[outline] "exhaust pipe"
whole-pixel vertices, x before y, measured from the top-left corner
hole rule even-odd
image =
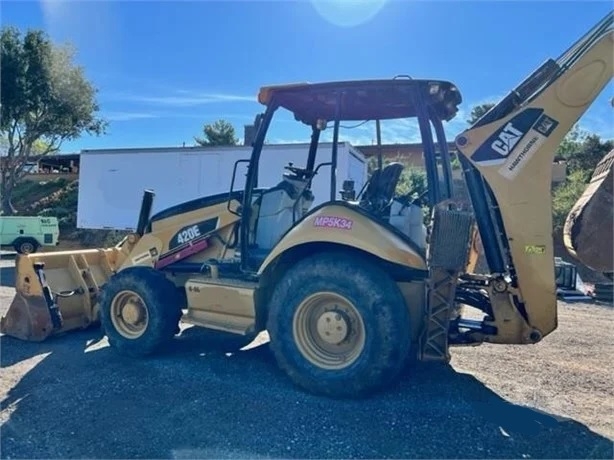
[[[151,215],[152,205],[153,207],[153,201],[155,194],[153,190],[146,189],[144,192],[141,205],[138,222],[137,225],[136,232],[140,237],[144,234]]]

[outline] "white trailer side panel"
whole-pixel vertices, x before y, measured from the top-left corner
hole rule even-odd
[[[181,155],[172,155],[160,153],[149,154],[138,152],[103,153],[89,152],[81,155],[80,163],[78,213],[77,226],[81,228],[100,229],[106,228],[117,229],[133,229],[136,225],[141,201],[144,189],[152,189],[157,192],[154,204],[154,211],[197,197],[199,176],[194,169],[194,160]]]
[[[214,148],[183,148],[85,151],[81,154],[80,165],[77,228],[134,230],[144,189],[154,189],[155,195],[152,214],[171,206],[203,196],[229,192],[233,170],[236,160],[249,160],[251,153],[251,147],[238,146]],[[259,169],[258,188],[272,187],[281,181],[285,166],[290,162],[299,167],[306,166],[308,144],[266,145],[263,150]],[[351,146],[339,143],[337,181],[337,200],[344,180],[353,178],[359,190],[360,175],[366,175],[366,163],[360,152],[351,153]],[[322,166],[313,181],[312,187],[315,198],[314,206],[330,199],[330,166]],[[238,164],[233,190],[240,190],[244,188],[247,169],[247,162]],[[319,149],[316,164],[331,161],[331,145],[322,143]],[[364,171],[360,171],[361,163]]]
[[[363,154],[348,144],[348,153],[347,157],[348,165],[348,179],[354,180],[354,188],[357,194],[361,191],[367,180],[368,175],[367,162]]]
[[[260,159],[258,181],[258,188],[268,188],[277,185],[282,179],[283,173],[288,172],[284,168],[290,163],[298,167],[305,167],[307,162],[308,144],[296,144],[294,145],[268,145],[263,148]],[[312,182],[312,189],[315,197],[314,206],[330,199],[330,166],[323,166],[319,170],[317,175]],[[224,152],[220,157],[220,167],[219,171],[220,177],[227,178],[226,191],[229,187],[235,162],[240,159],[249,159],[251,152],[251,148],[246,151],[235,150]],[[346,144],[339,144],[338,155],[337,190],[339,190],[347,175],[347,166],[348,149]],[[244,190],[247,169],[247,163],[240,163],[237,167],[237,171],[233,190]],[[321,144],[317,155],[316,166],[321,163],[330,162],[332,158],[331,144]]]

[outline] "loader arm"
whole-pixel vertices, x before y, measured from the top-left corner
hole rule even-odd
[[[609,14],[556,60],[547,61],[471,127],[455,139],[474,208],[487,262],[492,274],[499,275],[498,296],[490,294],[498,335],[487,340],[502,343],[524,343],[537,341],[557,328],[557,307],[552,228],[551,175],[555,151],[565,136],[598,96],[612,77],[614,49],[613,12]]]

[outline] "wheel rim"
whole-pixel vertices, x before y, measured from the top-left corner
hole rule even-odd
[[[316,366],[327,369],[342,369],[352,364],[359,356],[364,348],[365,340],[365,329],[361,316],[358,311],[349,300],[338,294],[330,292],[321,292],[312,295],[305,299],[299,306],[294,316],[293,325],[293,330],[295,342],[303,356]]]
[[[141,336],[147,328],[148,322],[148,312],[145,303],[141,297],[132,291],[120,291],[114,298],[111,304],[111,320],[116,330],[123,336],[129,339],[135,339]]]
[[[25,254],[28,254],[33,252],[34,251],[34,247],[32,243],[26,242],[21,244],[21,252]]]

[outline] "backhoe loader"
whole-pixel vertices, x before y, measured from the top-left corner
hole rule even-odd
[[[443,125],[456,115],[463,98],[456,85],[446,80],[400,78],[293,84],[261,87],[257,99],[263,106],[243,187],[235,188],[237,161],[228,194],[202,197],[150,215],[154,192],[145,191],[136,231],[115,247],[19,256],[16,265],[16,296],[1,327],[4,333],[27,340],[39,340],[100,321],[112,349],[135,358],[163,350],[178,332],[180,321],[215,331],[231,332],[248,340],[264,330],[268,332],[271,350],[279,366],[297,386],[309,392],[338,398],[366,396],[395,381],[410,360],[449,362],[451,346],[484,344],[536,344],[557,328],[557,304],[554,266],[550,185],[553,157],[559,143],[612,78],[614,50],[613,14],[609,14],[555,60],[549,58],[476,123],[455,138],[471,205],[467,206],[453,195],[451,161]],[[428,189],[422,196],[395,194],[404,165],[394,162],[384,165],[380,155],[378,166],[360,191],[349,181],[336,191],[337,151],[341,122],[383,121],[408,118],[417,121],[422,140]],[[303,166],[288,165],[277,187],[258,187],[261,150],[276,114],[286,111],[311,131],[311,143]],[[330,195],[325,203],[312,207],[311,183],[316,174],[330,175]],[[332,125],[332,161],[317,164],[321,133]],[[487,273],[474,273],[478,237],[488,265]],[[425,232],[421,226],[420,206],[428,207],[430,219]],[[475,309],[479,317],[464,317],[465,306]]]

